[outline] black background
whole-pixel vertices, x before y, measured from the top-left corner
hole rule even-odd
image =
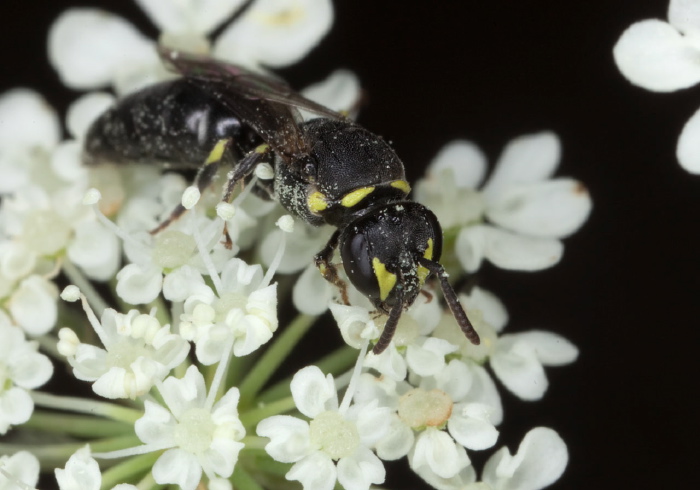
[[[563,478],[552,488],[670,488],[700,482],[697,472],[697,390],[699,261],[696,212],[700,203],[700,178],[688,174],[675,162],[675,144],[683,124],[700,106],[700,87],[671,94],[656,94],[631,86],[619,73],[612,60],[612,46],[630,23],[649,17],[666,18],[667,0],[574,2],[546,1],[379,2],[375,0],[337,2],[335,26],[327,39],[300,64],[282,72],[297,88],[320,79],[337,67],[348,67],[358,74],[369,97],[359,121],[392,141],[414,181],[443,144],[458,136],[476,141],[494,162],[504,144],[515,136],[545,129],[557,131],[563,142],[563,159],[558,175],[574,176],[588,185],[595,208],[586,226],[566,242],[565,258],[554,269],[532,274],[485,269],[480,281],[504,300],[511,315],[509,331],[543,328],[558,332],[570,339],[582,350],[577,364],[548,370],[551,386],[543,401],[527,404],[504,392],[505,416],[500,443],[514,448],[529,428],[542,424],[556,429],[568,444],[571,461]],[[0,9],[0,91],[20,85],[37,89],[62,111],[77,94],[62,87],[47,63],[45,44],[48,25],[64,7],[77,3],[63,1],[3,3]],[[137,7],[128,1],[91,2],[126,16],[151,38],[157,32]],[[393,466],[389,488],[422,488],[420,483],[408,483],[396,474],[409,471]]]

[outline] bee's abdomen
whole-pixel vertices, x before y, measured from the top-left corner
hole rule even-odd
[[[123,98],[98,118],[89,129],[85,142],[85,158],[87,165],[105,162],[122,163],[157,163],[175,167],[200,167],[218,140],[231,137],[234,142],[233,149],[250,146],[247,140],[253,138],[251,129],[242,125],[240,119],[208,93],[184,79],[178,79],[157,84]]]

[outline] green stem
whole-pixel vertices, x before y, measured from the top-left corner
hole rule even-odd
[[[108,418],[114,420],[132,424],[138,419],[143,416],[143,411],[125,407],[111,403],[92,400],[84,398],[58,396],[37,391],[33,391],[31,395],[35,405],[54,409],[70,411]]]
[[[85,296],[88,302],[99,318],[108,305],[94,287],[90,280],[88,280],[79,268],[78,268],[68,260],[64,260],[62,266],[62,270],[72,284],[76,285]]]
[[[252,430],[258,422],[268,417],[291,411],[296,407],[293,399],[291,396],[268,404],[264,404],[246,412],[240,415],[240,419],[247,430]]]
[[[70,414],[62,414],[37,410],[32,415],[29,421],[25,423],[22,427],[36,429],[46,432],[50,432],[64,434],[68,434],[73,436],[94,438],[118,436],[133,432],[133,424],[120,421],[106,420],[100,418],[89,416]]]
[[[147,472],[152,468],[155,462],[160,456],[162,452],[155,452],[132,457],[112,467],[102,473],[102,489],[110,489],[120,483],[131,482],[135,481],[138,477]]]
[[[358,350],[348,346],[342,346],[315,363],[324,373],[329,373],[335,376],[348,370],[357,359]],[[273,385],[258,396],[257,401],[269,403],[287,396],[291,393],[290,386],[292,375]]]
[[[83,442],[69,442],[71,443],[49,444],[29,444],[7,443],[0,443],[0,455],[10,455],[22,450],[28,451],[35,455],[40,461],[42,466],[46,470],[50,470],[57,467],[63,467],[70,456],[87,443]],[[100,452],[129,447],[141,444],[140,440],[134,435],[116,437],[98,440],[89,442],[92,452]]]
[[[257,452],[265,455],[264,449],[266,445],[269,441],[269,439],[265,437],[253,436],[245,436],[241,441],[245,446],[242,451],[245,451],[246,453]]]
[[[256,480],[245,470],[241,464],[237,464],[233,474],[232,479],[233,487],[237,489],[254,490],[264,490],[264,487],[260,486]]]
[[[301,338],[313,324],[318,317],[308,315],[300,314],[293,321],[277,338],[275,342],[269,347],[240,385],[240,398],[239,407],[250,407],[258,392],[298,343]]]

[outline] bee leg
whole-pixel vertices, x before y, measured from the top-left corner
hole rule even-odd
[[[229,203],[232,201],[232,195],[236,184],[252,172],[257,164],[258,164],[271,154],[271,148],[266,144],[261,144],[241,159],[235,167],[232,172],[229,173],[227,182],[225,188],[225,192],[222,201]]]
[[[314,260],[316,266],[326,280],[337,287],[341,294],[341,299],[345,305],[350,305],[347,290],[347,284],[339,277],[337,267],[331,263],[331,259],[334,252],[338,245],[340,231],[336,230],[333,234],[323,249],[319,253],[315,255]]]
[[[250,174],[258,163],[271,153],[270,147],[266,144],[261,144],[240,160],[233,170],[229,173],[222,202],[231,203],[232,197],[236,184]],[[233,244],[227,229],[227,224],[225,221],[223,230],[224,238],[224,247],[230,250]]]
[[[201,193],[209,186],[217,173],[227,149],[232,141],[229,137],[218,141],[208,156],[204,164],[199,170],[195,178],[194,184]],[[178,204],[167,219],[159,224],[156,228],[150,230],[150,234],[154,235],[166,228],[186,212],[186,208],[182,204]]]

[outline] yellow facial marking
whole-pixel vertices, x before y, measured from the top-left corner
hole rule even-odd
[[[417,269],[417,274],[419,281],[422,286],[430,273],[428,269],[420,265]],[[425,252],[423,257],[429,260],[432,260],[433,254],[433,242],[432,238],[429,238]]]
[[[220,139],[216,144],[209,154],[205,163],[207,165],[218,162],[222,159],[224,152],[229,144],[230,140],[226,139]]]
[[[341,205],[348,208],[353,207],[368,195],[374,191],[376,187],[372,186],[370,187],[362,187],[350,192],[343,197],[341,201]]]
[[[380,291],[380,300],[385,301],[391,291],[394,287],[397,281],[397,278],[395,274],[388,272],[384,264],[379,259],[375,257],[372,261],[374,272],[377,279]]]
[[[308,196],[307,200],[307,204],[309,208],[312,212],[317,214],[326,209],[328,205],[326,200],[326,196],[322,193],[318,191],[314,191]]]
[[[269,149],[269,145],[265,143],[266,144],[262,144],[255,148],[255,152],[259,154],[261,154],[266,153]]]
[[[407,195],[411,192],[411,188],[408,182],[404,180],[396,180],[390,183],[391,187],[397,188],[398,189],[402,191]]]

